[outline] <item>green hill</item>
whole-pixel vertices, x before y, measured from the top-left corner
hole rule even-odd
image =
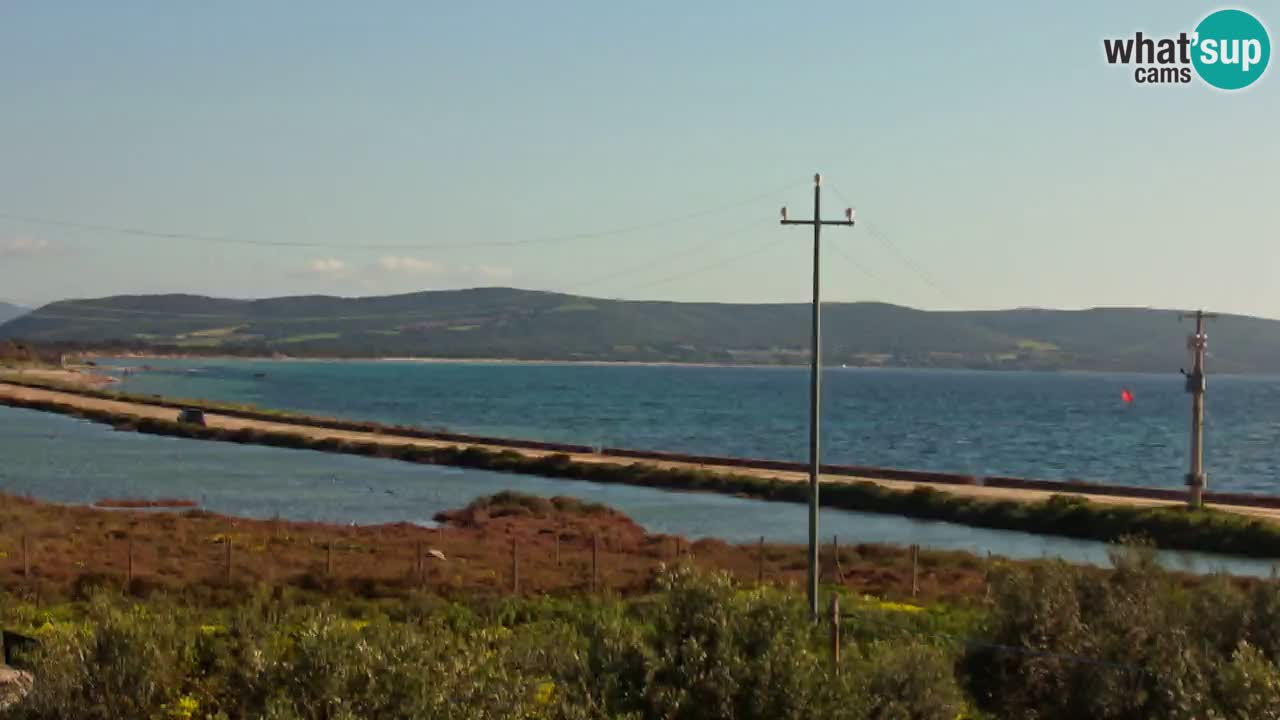
[[[124,296],[56,302],[0,326],[0,338],[166,352],[372,357],[395,356],[796,364],[807,362],[810,307],[806,304],[737,304],[622,301],[504,288],[482,288],[362,298],[304,296],[254,300],[230,300],[187,295]],[[1185,336],[1191,329],[1169,310],[1106,308],[1077,311],[1033,310],[934,312],[878,303],[834,303],[824,306],[824,351],[830,364],[1028,369],[1085,369],[1175,371],[1186,363]],[[1280,321],[1225,315],[1210,327],[1212,368],[1219,372],[1272,372],[1280,369]]]

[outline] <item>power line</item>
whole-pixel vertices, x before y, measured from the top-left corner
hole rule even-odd
[[[510,247],[567,242],[631,234],[671,225],[754,203],[795,185],[790,183],[782,188],[758,193],[747,198],[635,225],[609,229],[523,239],[518,240],[420,244],[386,243],[355,245],[317,242],[279,241],[183,232],[162,231],[137,227],[120,226],[0,211],[0,218],[12,221],[149,238],[238,245],[318,249],[375,250],[431,250],[488,247]]]
[[[383,319],[409,321],[438,317],[432,310],[409,310],[398,312],[351,315],[292,317],[265,317],[237,314],[186,313],[111,307],[86,304],[76,301],[65,301],[52,311],[40,308],[22,317],[34,320],[51,319],[84,322],[123,322],[141,314],[140,321],[151,320],[157,322],[186,319],[234,323],[248,327],[292,323],[338,322]],[[702,272],[724,268],[756,255],[774,246],[782,244],[780,240],[771,238],[766,242],[739,254],[629,287],[631,291],[659,285]],[[62,312],[63,307],[73,312],[78,310],[105,315],[79,315]],[[499,311],[506,308],[496,307],[492,311]],[[609,299],[618,299],[616,295]]]
[[[622,270],[595,277],[585,282],[569,286],[565,292],[576,292],[583,288],[594,286],[606,281],[642,272],[647,270],[696,253],[727,238],[732,237],[747,229],[759,226],[761,221],[753,220],[751,222],[723,233],[718,233],[680,251],[654,258],[646,262],[631,266]]]
[[[111,314],[134,316],[143,316],[160,321],[174,319],[186,319],[264,324],[385,319],[412,319],[431,316],[431,310],[409,310],[398,312],[335,316],[321,316],[270,318],[257,318],[243,314],[189,313],[96,305],[90,302],[72,300],[60,303],[59,307],[49,311],[39,311],[40,318],[93,322],[98,321],[118,321]],[[665,255],[623,270],[596,277],[560,292],[571,294],[583,288],[636,273],[690,255],[760,224],[757,220],[716,235],[678,252]],[[757,248],[730,258],[662,277],[635,287],[642,288],[665,283],[698,272],[733,264],[760,252],[766,248]],[[95,316],[67,314],[64,310],[107,314]],[[247,304],[255,301],[238,301]]]
[[[939,282],[918,262],[914,259],[874,223],[865,220],[862,225],[868,234],[885,245],[899,261],[915,273],[920,280],[948,302],[961,307],[964,303],[958,303],[956,297]],[[832,187],[833,191],[844,201],[848,204],[848,200],[838,188]]]
[[[648,288],[670,282],[710,270],[718,270],[756,255],[770,248],[781,244],[781,240],[774,238],[769,238],[767,242],[755,246],[744,252],[719,261],[691,268],[686,270],[637,285],[627,287],[631,291]]]
[[[184,319],[259,325],[387,319],[410,320],[435,317],[433,310],[408,310],[396,312],[349,315],[293,317],[260,317],[244,314],[179,312],[98,305],[91,302],[73,300],[60,302],[57,307],[50,310],[38,309],[32,312],[31,319],[52,319],[87,322],[116,322],[135,317],[140,320],[162,321]],[[758,220],[714,236],[683,251],[667,255],[628,269],[595,278],[576,287],[592,285],[643,270],[693,253],[715,243],[740,234],[743,230],[760,225]],[[730,266],[762,252],[781,241],[770,238],[768,242],[732,256],[631,286],[633,290],[659,285],[698,273]],[[256,301],[230,301],[248,304]],[[88,313],[79,316],[76,312]]]
[[[874,282],[881,283],[881,280],[878,275],[874,273],[868,268],[856,259],[839,244],[834,244],[833,246],[839,256],[866,278]]]
[[[913,270],[922,281],[946,300],[954,304],[959,304],[951,293],[947,290],[926,270],[891,239],[871,223],[867,223],[867,230],[870,235],[884,243],[903,263]]]

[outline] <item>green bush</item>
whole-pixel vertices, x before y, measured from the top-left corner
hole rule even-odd
[[[954,720],[965,705],[951,668],[954,659],[945,651],[916,639],[900,639],[896,645],[849,646],[852,658],[836,670],[826,652],[824,628],[813,623],[799,597],[772,589],[740,590],[722,574],[702,574],[682,566],[660,576],[661,603],[647,608],[640,626],[615,613],[604,613],[583,628],[590,658],[575,683],[592,701],[587,704],[631,717],[697,720],[719,718],[745,720],[802,719],[823,717],[892,719]]]
[[[866,719],[871,720],[923,720],[927,719],[950,720],[961,717],[967,706],[963,692],[955,680],[953,657],[941,648],[918,642],[899,644],[879,644],[849,671],[863,683],[862,693],[866,699]]]
[[[190,666],[190,636],[175,608],[164,606],[123,605],[98,597],[91,602],[86,624],[60,624],[41,633],[39,647],[28,660],[37,679],[31,692],[9,715],[18,720],[125,720],[159,717],[178,701]]]
[[[826,623],[813,623],[799,595],[774,588],[742,589],[722,574],[706,574],[683,565],[660,573],[655,595],[630,602],[585,598],[504,598],[463,605],[416,594],[392,607],[363,602],[336,608],[289,604],[290,597],[264,592],[234,609],[198,610],[158,600],[142,604],[99,594],[85,604],[53,610],[6,606],[0,617],[37,635],[42,645],[22,660],[36,677],[33,691],[6,716],[22,720],[160,718],[380,719],[385,718],[514,718],[534,720],[756,720],[828,718],[859,720],[952,720],[975,717],[971,704],[999,718],[1134,720],[1141,718],[1280,718],[1279,587],[1273,582],[1244,583],[1226,578],[1192,584],[1159,568],[1149,547],[1118,548],[1113,572],[1052,562],[998,567],[993,574],[990,607],[975,624],[974,610],[917,607],[849,597],[840,667],[830,659]]]
[[[158,601],[145,606],[98,596],[81,622],[61,620],[55,629],[39,633],[44,645],[29,659],[36,689],[10,713],[22,719],[244,718],[303,719],[460,718],[734,720],[825,718],[953,720],[963,707],[947,650],[909,638],[850,644],[844,667],[832,667],[821,630],[810,621],[798,597],[776,590],[741,590],[724,577],[680,568],[663,573],[656,596],[633,603],[579,599],[509,599],[471,609],[435,601],[407,604],[395,620],[367,605],[341,612],[325,607],[282,606],[280,599],[254,599],[233,610],[197,611]],[[1244,654],[1232,682],[1257,685],[1256,658]]]
[[[1150,547],[1129,547],[1114,553],[1114,572],[1102,573],[1057,562],[1002,569],[992,581],[993,609],[985,625],[983,641],[971,647],[962,663],[968,687],[979,703],[1000,717],[1032,717],[1050,720],[1087,717],[1102,720],[1138,720],[1144,718],[1225,718],[1280,717],[1276,647],[1277,630],[1271,610],[1280,600],[1280,589],[1273,583],[1258,583],[1247,592],[1224,578],[1186,588],[1156,564]]]

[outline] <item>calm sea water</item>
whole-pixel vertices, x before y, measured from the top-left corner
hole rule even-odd
[[[356,419],[368,419],[506,436],[649,449],[800,460],[806,459],[808,380],[806,369],[526,364],[160,360],[147,362],[157,369],[126,377],[124,390],[233,401]],[[1066,373],[1011,373],[919,370],[831,369],[824,373],[824,460],[829,462],[1052,479],[1078,479],[1181,488],[1188,455],[1189,400],[1175,367],[1168,376]],[[1280,377],[1222,377],[1210,379],[1206,416],[1207,469],[1212,489],[1280,493]],[[1135,395],[1127,406],[1120,398],[1125,387]]]
[[[806,509],[800,504],[768,503],[711,494],[683,493],[404,463],[391,460],[113,432],[109,427],[54,414],[0,407],[0,491],[71,503],[88,503],[108,497],[178,497],[196,500],[209,510],[242,516],[366,524],[405,521],[430,525],[435,512],[462,506],[478,496],[510,489],[546,496],[568,495],[608,504],[630,515],[651,531],[748,543],[762,535],[772,541],[802,543],[806,536]],[[1106,547],[1098,543],[988,530],[888,516],[830,510],[821,514],[822,536],[839,535],[842,542],[884,542],[963,550],[1020,558],[1052,556],[1097,564],[1106,563]],[[1237,574],[1266,575],[1272,570],[1269,562],[1185,553],[1165,553],[1166,565],[1198,571],[1226,570]]]

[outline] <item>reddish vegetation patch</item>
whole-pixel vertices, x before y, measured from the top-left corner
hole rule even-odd
[[[644,528],[622,513],[608,507],[568,497],[545,498],[505,492],[477,500],[462,509],[438,513],[434,520],[449,526],[508,536],[518,540],[532,540],[539,536],[558,534],[562,542],[591,541],[595,538],[618,551],[635,552],[651,547],[668,536],[649,535]]]
[[[166,498],[156,499],[115,499],[107,498],[94,503],[95,507],[104,508],[133,509],[158,508],[195,508],[198,504],[194,501],[183,499]]]
[[[515,573],[520,594],[589,592],[595,557],[596,591],[626,595],[648,592],[662,565],[688,561],[705,568],[724,570],[751,584],[762,574],[765,582],[802,588],[806,572],[804,547],[793,545],[735,545],[716,540],[689,541],[676,536],[652,534],[616,510],[567,498],[543,499],[504,493],[440,515],[441,527],[428,528],[406,523],[360,526],[232,518],[193,508],[184,512],[113,510],[51,504],[0,494],[0,590],[52,600],[83,595],[91,585],[126,586],[132,566],[132,592],[187,592],[214,598],[237,597],[256,585],[291,585],[325,593],[353,593],[368,597],[396,596],[422,588],[443,596],[507,594],[513,592]],[[911,567],[908,549],[869,545],[842,546],[836,563],[829,545],[823,548],[823,579],[857,591],[901,599],[910,597]],[[977,598],[984,588],[985,562],[965,553],[922,552],[919,576],[920,600]]]

